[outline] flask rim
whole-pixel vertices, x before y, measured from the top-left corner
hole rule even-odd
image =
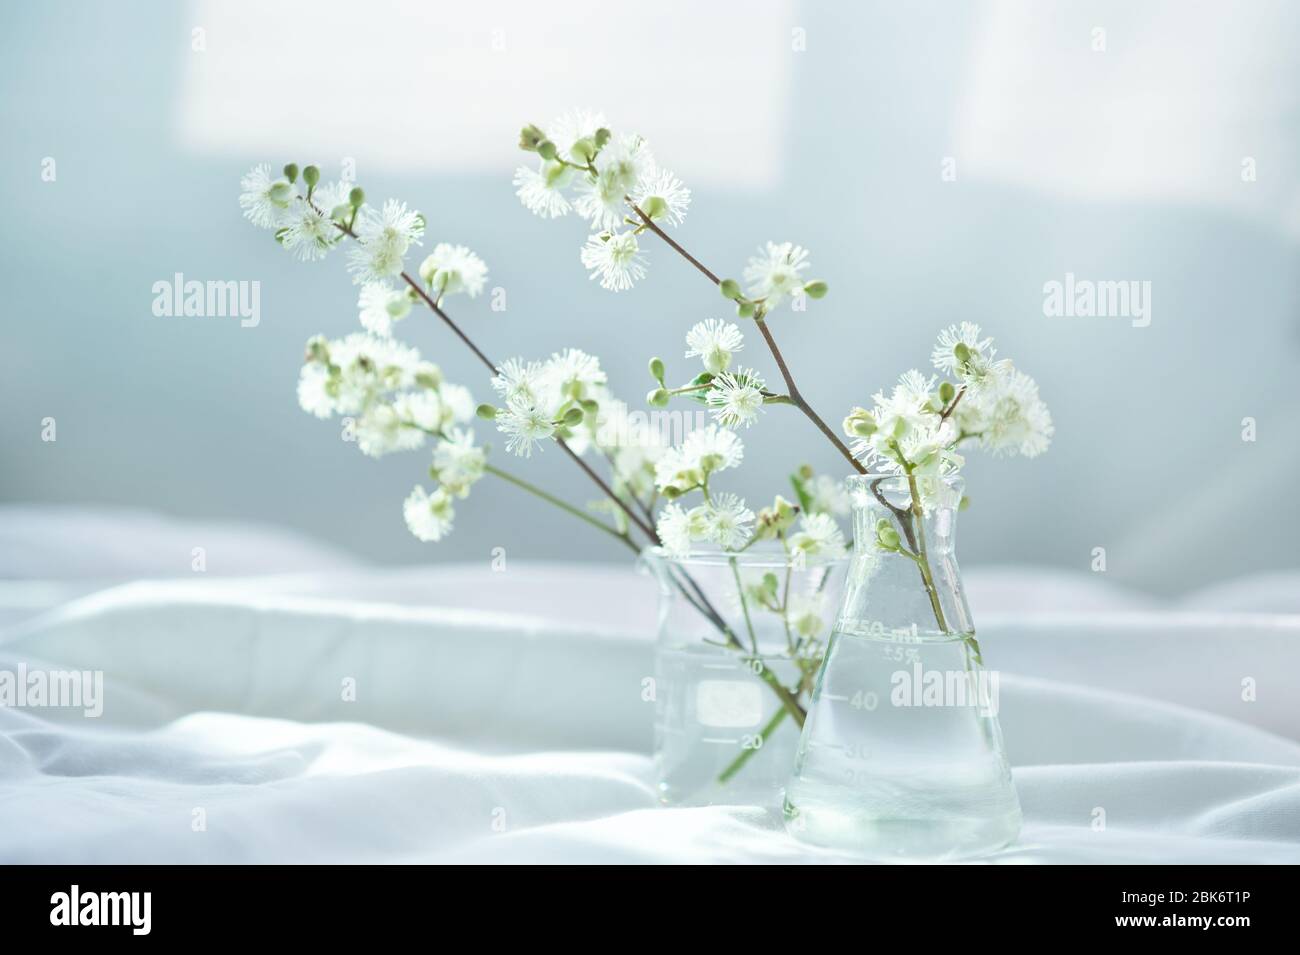
[[[848,564],[852,558],[851,548],[841,557],[807,556],[800,559],[791,556],[778,549],[758,545],[753,549],[742,552],[732,552],[715,549],[692,549],[687,555],[674,555],[662,547],[647,547],[642,554],[663,562],[683,566],[726,566],[734,559],[742,569],[781,569],[810,570]]]
[[[846,486],[851,489],[861,489],[870,490],[869,485],[878,481],[883,483],[893,481],[907,485],[908,474],[901,472],[869,472],[852,474],[844,479]],[[936,477],[949,487],[956,488],[964,485],[964,477],[958,472],[939,475],[918,475],[917,480],[923,480],[932,479]]]

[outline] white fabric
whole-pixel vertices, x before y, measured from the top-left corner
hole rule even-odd
[[[167,862],[450,861],[681,862],[849,861],[849,856],[809,849],[786,835],[774,813],[751,807],[667,809],[657,806],[649,748],[652,708],[639,697],[640,680],[651,672],[655,587],[629,569],[513,565],[500,574],[483,565],[376,571],[304,571],[290,576],[138,582],[64,600],[55,583],[8,583],[0,598],[22,611],[0,636],[0,670],[44,666],[105,671],[106,700],[98,720],[68,710],[0,708],[0,862]],[[1022,840],[992,862],[1300,862],[1300,616],[1164,608],[1099,585],[1097,580],[1006,570],[968,574],[986,656],[1002,671],[1001,719],[1026,817]],[[1259,607],[1286,600],[1293,578],[1272,596],[1251,583]],[[1043,612],[1040,598],[1049,591],[1069,612]],[[355,680],[356,700],[342,700],[343,680]],[[1254,681],[1255,701],[1243,700],[1243,680]],[[1039,610],[1014,610],[1018,592]],[[1105,810],[1105,830],[1092,828],[1098,807]]]

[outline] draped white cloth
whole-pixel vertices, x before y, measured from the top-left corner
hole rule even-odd
[[[652,712],[638,690],[652,667],[654,585],[628,568],[441,566],[388,571],[340,569],[333,555],[331,568],[278,576],[142,581],[102,589],[89,581],[7,581],[1,588],[0,672],[24,667],[104,671],[103,715],[93,719],[72,708],[0,707],[0,862],[344,862],[348,861],[685,862],[852,861],[851,856],[809,849],[786,835],[775,813],[750,806],[667,809],[657,805],[650,750]],[[1000,715],[1026,819],[1021,841],[990,862],[1300,862],[1300,616],[1285,612],[1300,590],[1294,578],[1255,581],[1169,606],[1105,587],[1096,580],[1008,569],[967,574],[986,657],[1002,671]],[[1234,594],[1248,594],[1255,613],[1236,609]]]

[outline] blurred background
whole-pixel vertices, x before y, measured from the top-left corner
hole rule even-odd
[[[805,244],[832,294],[800,314],[782,311],[771,324],[808,399],[831,422],[910,366],[924,366],[939,327],[975,320],[1040,384],[1058,428],[1051,453],[1033,462],[978,458],[966,468],[973,505],[962,518],[963,564],[1023,564],[1087,572],[1103,546],[1109,581],[1163,595],[1296,565],[1297,363],[1300,356],[1296,246],[1300,233],[1300,6],[1279,2],[1058,3],[724,2],[593,3],[209,2],[7,4],[0,16],[5,202],[0,495],[10,527],[47,507],[94,540],[97,516],[125,507],[191,521],[278,525],[377,563],[487,560],[497,546],[513,557],[625,562],[624,552],[507,486],[484,481],[458,509],[456,533],[439,545],[421,545],[404,529],[400,502],[425,471],[424,455],[367,459],[295,404],[302,343],[315,332],[341,336],[356,327],[356,292],[339,259],[299,265],[240,217],[238,179],[253,163],[317,162],[330,178],[348,161],[372,200],[398,196],[426,212],[430,242],[466,243],[486,259],[508,308],[456,299],[453,312],[492,356],[543,356],[568,345],[601,355],[615,391],[640,406],[651,353],[685,376],[682,336],[694,322],[729,311],[701,276],[652,241],[648,280],[617,296],[590,283],[577,258],[587,232],[575,218],[544,222],[520,207],[510,183],[518,128],[580,106],[603,110],[614,128],[639,130],[695,194],[678,239],[718,273],[735,274],[764,239]],[[747,465],[730,486],[757,501],[785,489],[783,476],[802,461],[833,474],[843,470],[820,436],[795,412],[774,407],[746,434]],[[188,279],[261,282],[261,323],[244,329],[236,318],[155,318],[152,285],[178,273]],[[1044,283],[1077,279],[1151,282],[1150,320],[1046,317]],[[416,316],[401,333],[479,397],[490,391],[474,360],[435,322]],[[553,447],[526,465],[531,479],[576,501],[589,493]],[[26,557],[11,532],[3,568],[21,574]],[[744,356],[776,376],[755,338]],[[58,440],[41,440],[50,417]]]

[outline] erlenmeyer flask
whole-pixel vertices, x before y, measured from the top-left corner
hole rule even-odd
[[[787,828],[797,837],[811,843],[883,857],[950,858],[990,851],[1015,841],[1022,816],[998,725],[998,673],[985,669],[953,550],[954,526],[962,489],[959,477],[894,475],[852,477],[855,545],[842,605],[811,700],[784,803]]]

